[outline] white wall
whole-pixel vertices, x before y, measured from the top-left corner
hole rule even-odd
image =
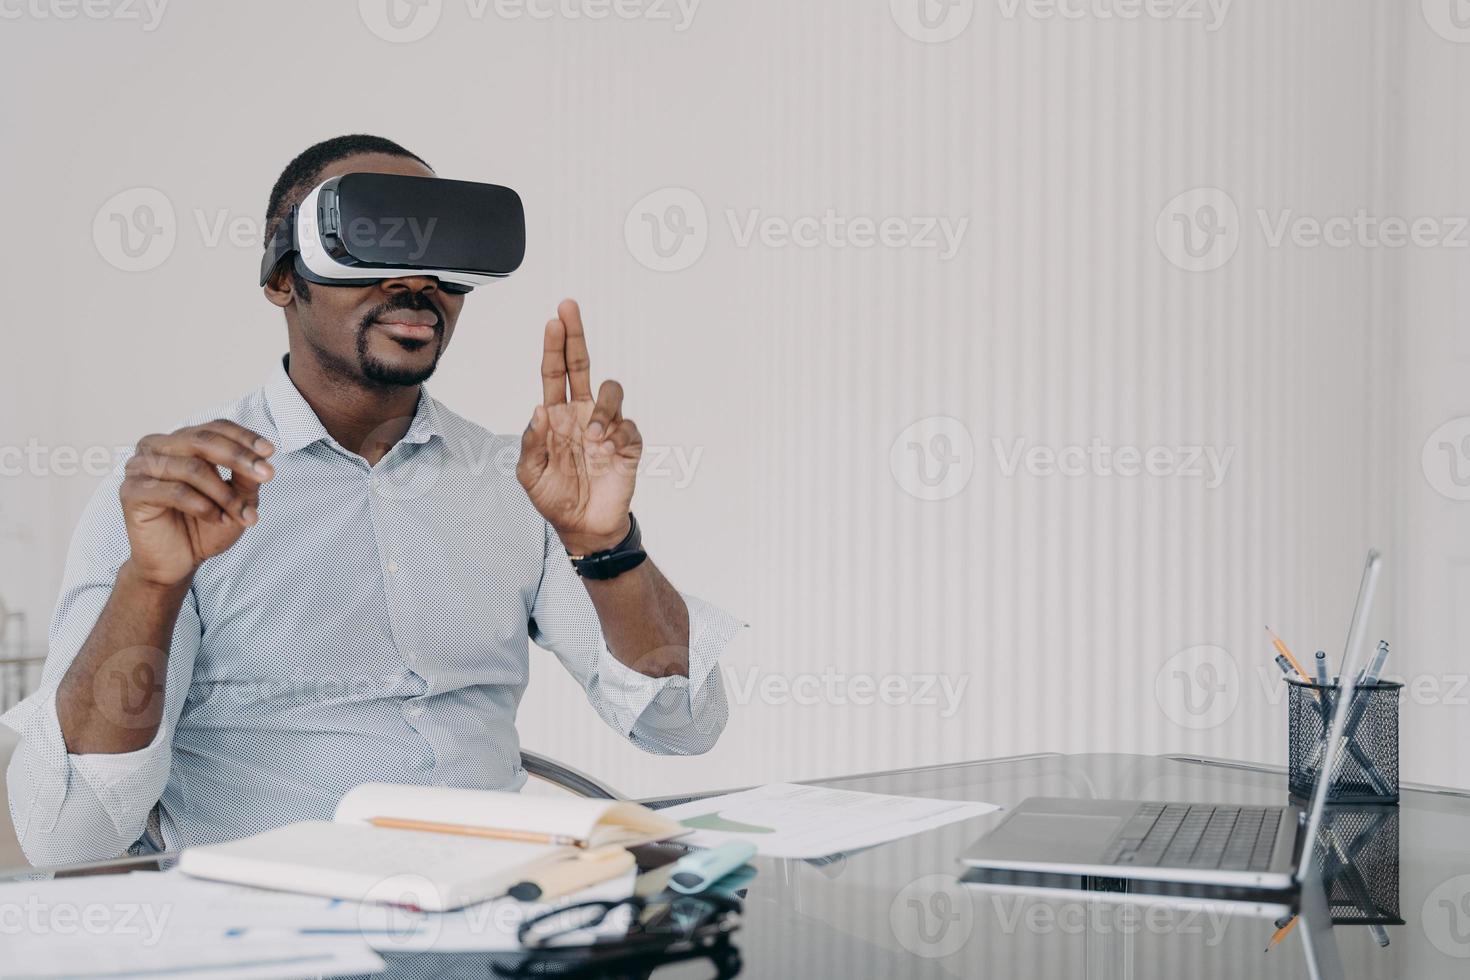
[[[951,41],[924,44],[900,27],[906,0],[703,0],[686,29],[668,21],[511,17],[459,0],[422,7],[437,26],[413,44],[381,40],[358,12],[382,5],[172,2],[153,31],[138,22],[20,19],[0,31],[8,218],[27,234],[0,236],[7,366],[0,445],[119,445],[259,383],[284,345],[281,319],[253,287],[259,245],[208,244],[200,227],[223,215],[257,221],[272,180],[293,153],[326,135],[369,130],[402,141],[446,174],[518,187],[530,211],[530,254],[516,279],[473,296],[432,391],[462,413],[503,431],[522,426],[536,397],[539,328],[561,295],[584,301],[597,374],[620,377],[648,442],[699,458],[693,482],[649,475],[636,504],[657,560],[680,587],[720,602],[753,624],[727,658],[734,717],[718,750],[703,759],[651,762],[611,739],[553,665],[538,672],[521,716],[526,741],[640,794],[1049,750],[1178,750],[1282,762],[1285,720],[1263,623],[1307,654],[1319,646],[1339,657],[1362,555],[1371,542],[1389,550],[1387,589],[1373,632],[1395,640],[1400,670],[1449,674],[1470,591],[1470,543],[1437,544],[1465,511],[1426,490],[1418,452],[1430,427],[1469,408],[1452,384],[1470,343],[1453,325],[1456,255],[1272,243],[1261,218],[1441,211],[1463,201],[1448,114],[1470,50],[1437,38],[1410,6],[1319,0],[1178,5],[1187,16],[1102,19],[1100,0],[1079,20],[1040,17],[1044,4],[957,3]],[[29,608],[38,640],[90,478],[22,476],[0,480],[0,593]],[[753,213],[787,222],[832,210],[843,218],[968,221],[953,258],[925,248],[789,247],[739,240]],[[1198,448],[1229,459],[1218,488],[1192,476],[1008,474],[1002,457],[1016,447],[1088,446]],[[162,191],[176,215],[173,251],[151,272],[123,272],[102,257],[91,230],[113,195],[140,186]],[[960,705],[795,703],[760,688],[830,671],[962,689]],[[1470,729],[1463,707],[1407,708],[1405,774],[1412,779],[1470,784],[1470,771],[1442,748]],[[1224,192],[1237,251],[1205,255],[1211,271],[1184,270],[1167,202],[1202,186]],[[689,268],[660,273],[637,230],[689,196],[708,244]],[[955,458],[945,499],[925,501],[907,426],[937,416],[918,441]],[[1225,688],[1191,716],[1176,671],[1208,681],[1205,661]]]
[[[1406,749],[1436,758],[1436,777],[1459,786],[1470,784],[1470,762],[1464,754],[1470,693],[1463,687],[1470,657],[1470,486],[1464,485],[1470,464],[1470,384],[1470,232],[1460,230],[1448,246],[1407,250],[1394,257],[1394,275],[1403,284],[1387,322],[1392,338],[1383,372],[1394,376],[1399,406],[1389,443],[1389,485],[1395,497],[1396,533],[1404,559],[1396,614],[1420,684],[1416,725],[1405,733]],[[1455,230],[1470,219],[1470,150],[1463,135],[1470,123],[1470,106],[1460,95],[1470,83],[1470,30],[1458,29],[1447,17],[1449,5],[1424,5],[1435,17],[1414,18],[1405,35],[1402,113],[1388,139],[1396,151],[1402,176],[1397,185],[1396,213],[1433,220]]]

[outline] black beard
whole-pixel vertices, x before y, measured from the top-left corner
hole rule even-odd
[[[367,382],[380,387],[407,387],[421,384],[433,375],[442,353],[444,322],[443,315],[428,297],[421,293],[407,292],[398,294],[366,315],[360,325],[357,340],[357,351],[360,373]],[[376,319],[384,313],[403,309],[426,310],[434,313],[436,317],[433,361],[425,368],[412,370],[396,368],[373,357],[368,350],[368,336]],[[408,350],[416,350],[429,342],[395,341]]]

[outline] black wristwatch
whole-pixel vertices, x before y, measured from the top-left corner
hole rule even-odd
[[[624,539],[612,548],[582,556],[567,553],[578,576],[592,580],[609,580],[642,564],[648,557],[641,544],[641,534],[635,516],[629,512],[629,530]]]

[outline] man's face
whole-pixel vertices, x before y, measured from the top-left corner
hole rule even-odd
[[[313,351],[322,366],[332,373],[370,387],[411,386],[430,378],[452,335],[465,295],[445,292],[431,275],[387,279],[370,286],[327,286],[309,282],[306,296],[300,294],[289,270],[266,286],[267,297],[285,309],[292,340]],[[362,154],[340,160],[323,171],[318,182],[353,171],[431,177],[435,174],[415,159],[383,154]]]

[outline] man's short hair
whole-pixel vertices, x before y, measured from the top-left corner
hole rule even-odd
[[[282,172],[271,190],[266,215],[264,240],[268,242],[292,206],[298,203],[321,180],[321,175],[330,165],[350,156],[371,153],[394,155],[413,159],[430,167],[423,159],[395,142],[381,137],[364,134],[355,134],[335,137],[315,144],[292,159]]]

